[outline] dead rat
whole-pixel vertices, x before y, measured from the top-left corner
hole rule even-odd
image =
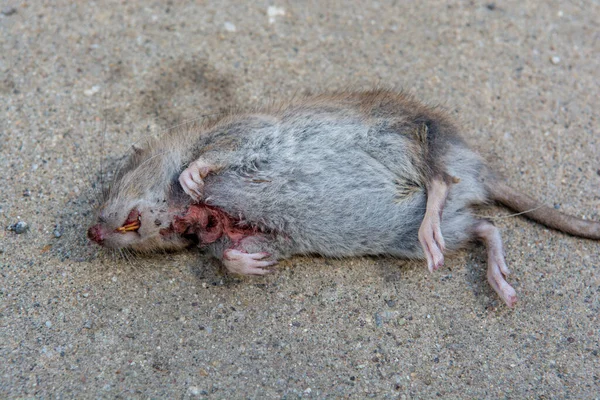
[[[117,175],[100,209],[97,224],[88,229],[88,238],[107,248],[130,248],[135,250],[178,249],[197,243],[221,261],[230,272],[246,275],[261,275],[269,272],[279,259],[298,254],[318,254],[331,257],[378,255],[427,260],[429,271],[435,271],[443,265],[444,253],[455,251],[474,241],[481,241],[488,247],[488,282],[509,307],[515,305],[516,293],[504,278],[509,274],[498,229],[489,221],[475,217],[472,206],[497,201],[549,227],[577,236],[600,240],[600,223],[565,215],[513,190],[500,180],[458,135],[458,129],[443,111],[423,105],[406,94],[378,91],[322,95],[298,100],[262,111],[230,115],[209,123],[185,125],[133,154]]]

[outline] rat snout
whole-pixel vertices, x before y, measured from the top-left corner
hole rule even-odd
[[[93,226],[91,226],[88,230],[87,235],[89,239],[96,243],[100,245],[102,245],[106,235],[105,231],[102,226],[101,224],[97,224]]]

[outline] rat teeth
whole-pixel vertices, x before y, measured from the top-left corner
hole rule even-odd
[[[141,226],[141,215],[137,209],[133,209],[129,214],[126,221],[125,221],[124,225],[116,229],[116,232],[123,233],[134,231],[137,231]]]
[[[121,232],[121,233],[133,231],[137,231],[141,226],[140,220],[136,220],[136,221],[126,224],[116,229],[117,232]]]

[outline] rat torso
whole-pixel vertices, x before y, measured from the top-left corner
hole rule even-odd
[[[444,252],[459,249],[472,239],[484,242],[488,249],[488,281],[510,307],[516,300],[516,294],[503,277],[508,274],[498,230],[488,221],[477,219],[472,212],[472,206],[498,200],[549,226],[574,234],[594,238],[600,237],[600,224],[564,215],[514,191],[494,177],[478,155],[469,149],[446,114],[402,94],[379,91],[325,95],[301,99],[252,113],[233,114],[207,124],[188,124],[171,131],[162,138],[134,154],[126,167],[119,171],[99,214],[99,223],[90,228],[88,235],[93,241],[110,248],[128,247],[139,250],[185,247],[194,241],[222,261],[228,270],[235,273],[260,275],[269,272],[278,259],[297,254],[317,254],[336,257],[379,255],[426,259],[431,272],[443,265]]]
[[[290,106],[273,115],[250,115],[216,126],[200,139],[196,157],[211,165],[219,166],[217,171],[208,174],[204,180],[204,202],[242,220],[257,224],[265,231],[276,237],[278,251],[283,256],[301,253],[315,253],[335,257],[386,254],[411,258],[424,256],[418,237],[418,231],[426,210],[426,186],[433,171],[426,163],[428,130],[439,128],[429,114],[411,115],[397,112],[394,116],[381,115],[376,99],[370,104],[361,103],[362,98],[343,98],[338,103],[331,102],[326,106],[310,103]],[[486,201],[486,192],[481,181],[485,168],[477,155],[469,150],[459,141],[447,144],[442,158],[438,160],[451,176],[460,177],[460,182],[452,186],[443,212],[442,229],[447,249],[456,249],[472,238],[471,229],[473,222],[468,206]],[[229,150],[204,150],[217,140],[237,143]]]

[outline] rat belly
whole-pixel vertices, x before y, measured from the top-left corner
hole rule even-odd
[[[312,162],[296,163],[292,160],[273,157],[253,171],[230,169],[213,176],[207,176],[205,189],[206,203],[223,210],[228,214],[286,238],[292,242],[292,254],[318,253],[327,256],[347,256],[388,254],[401,257],[422,258],[423,254],[418,238],[418,231],[424,216],[426,205],[425,189],[415,186],[407,193],[401,178],[383,165],[369,158],[360,150],[347,149],[343,154],[335,151],[320,155],[319,159]],[[445,232],[449,249],[460,246],[467,236],[457,234],[453,232]],[[459,229],[464,216],[457,212],[445,213],[444,220],[455,220]],[[312,158],[307,153],[304,160]]]

